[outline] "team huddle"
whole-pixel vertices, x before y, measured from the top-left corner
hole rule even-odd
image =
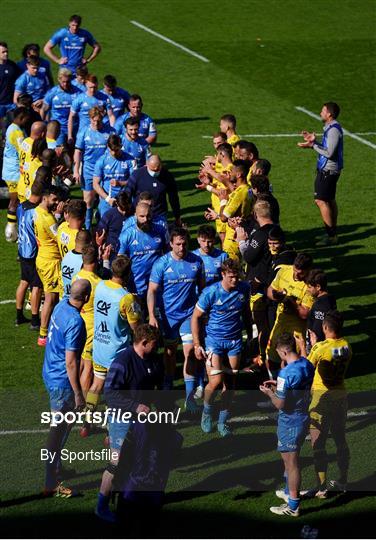
[[[167,395],[174,387],[179,342],[182,346],[186,415],[199,420],[203,434],[217,430],[220,437],[234,436],[230,420],[237,378],[241,372],[263,381],[259,388],[267,399],[260,406],[278,408],[278,445],[285,467],[285,488],[275,493],[285,503],[269,509],[276,514],[298,517],[301,496],[326,498],[328,489],[346,490],[350,454],[345,437],[346,407],[345,373],[351,358],[351,348],[342,335],[343,319],[328,288],[327,277],[307,253],[298,253],[287,242],[280,219],[280,208],[269,179],[271,163],[261,156],[256,145],[237,136],[235,115],[225,114],[220,118],[219,129],[213,136],[214,155],[202,157],[195,189],[208,192],[208,207],[197,230],[197,249],[190,250],[190,232],[182,220],[178,184],[153,149],[158,133],[154,121],[143,111],[142,97],[118,87],[114,75],[105,75],[101,91],[96,77],[86,67],[102,50],[91,33],[80,28],[81,18],[76,15],[44,45],[44,53],[59,66],[58,84],[54,86],[49,62],[40,57],[38,44],[25,45],[22,61],[16,65],[8,59],[7,44],[0,42],[0,75],[6,73],[0,85],[0,114],[4,137],[2,179],[7,183],[10,197],[5,235],[8,242],[17,241],[21,278],[16,294],[16,326],[27,323],[38,333],[37,344],[45,349],[43,375],[52,411],[68,412],[78,408],[92,414],[103,400],[106,404],[135,414],[146,413],[159,404],[151,402],[149,391],[157,388]],[[336,229],[338,210],[335,200],[336,187],[343,164],[343,132],[337,121],[339,106],[330,101],[323,106],[324,135],[320,143],[313,133],[303,132],[302,148],[311,148],[318,154],[315,199],[325,226],[325,235],[317,245],[335,245],[338,241]],[[109,507],[112,485],[122,448],[134,428],[130,422],[109,422],[107,431],[112,458],[103,475],[95,514],[111,523],[116,519]],[[65,423],[51,427],[46,447],[57,456],[46,467],[45,496],[71,497],[73,491],[63,484],[60,454],[72,426]],[[309,429],[318,486],[305,493],[300,491],[299,453]],[[325,448],[329,432],[337,445],[338,480],[327,481],[328,457]],[[94,431],[88,416],[80,435],[86,438]],[[82,197],[74,198],[69,194],[73,185],[81,186]],[[24,316],[25,301],[30,303],[31,321]],[[162,362],[157,353],[160,344],[164,349]],[[85,44],[93,49],[85,59]],[[168,203],[174,220],[168,222]],[[52,51],[59,45],[61,57]]]

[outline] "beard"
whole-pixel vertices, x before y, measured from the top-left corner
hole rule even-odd
[[[141,224],[137,221],[137,225],[139,229],[145,232],[149,230],[150,230],[150,222],[146,222]]]

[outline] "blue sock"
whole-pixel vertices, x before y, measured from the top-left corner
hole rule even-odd
[[[98,496],[97,507],[98,511],[102,511],[108,509],[109,507],[109,505],[110,497],[102,494],[103,493],[99,493]]]
[[[163,389],[164,390],[172,390],[173,388],[173,379],[174,379],[173,375],[165,374],[164,378]]]
[[[300,498],[294,499],[289,496],[288,501],[288,506],[294,511],[298,509],[300,502]]]
[[[194,395],[197,385],[197,381],[195,377],[184,378],[185,387],[186,391],[186,401],[190,401],[194,399]]]
[[[229,410],[220,410],[219,414],[218,423],[219,424],[225,424],[227,421],[230,415]]]
[[[288,479],[287,474],[285,471],[284,475],[285,485],[284,492],[287,496],[289,494]]]
[[[202,387],[203,389],[205,385],[205,378],[204,380],[205,374],[205,368],[203,364],[202,366],[200,366],[198,370],[197,385]]]
[[[212,407],[213,409],[212,405],[206,402],[204,402],[203,412],[206,414],[211,415],[212,413]]]
[[[85,224],[85,228],[90,231],[93,214],[94,209],[92,208],[87,208],[86,211]]]

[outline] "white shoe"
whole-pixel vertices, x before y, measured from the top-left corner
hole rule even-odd
[[[330,480],[329,483],[329,487],[330,491],[335,491],[345,493],[347,490],[347,484],[342,484],[335,480]]]
[[[315,498],[322,499],[326,499],[327,497],[328,492],[326,489],[312,488],[312,489],[300,491],[300,495],[302,498],[309,499]]]
[[[293,510],[287,505],[289,504],[282,504],[281,506],[271,507],[270,506],[270,511],[275,514],[280,515],[285,515],[293,517],[299,517],[299,508],[295,509],[297,510]]]
[[[282,490],[277,490],[275,491],[275,495],[279,498],[283,500],[287,503],[288,501],[289,495],[285,493],[285,491],[281,489]]]
[[[204,388],[202,386],[198,386],[194,395],[194,398],[195,400],[200,399],[203,397],[204,393]]]
[[[16,242],[17,238],[18,238],[17,225],[16,223],[7,223],[6,227],[5,228],[5,238],[7,242]]]

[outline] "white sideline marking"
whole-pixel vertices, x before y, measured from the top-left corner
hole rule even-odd
[[[17,301],[14,299],[10,299],[8,300],[4,300],[0,301],[0,305],[14,303]]]
[[[147,27],[142,24],[137,22],[138,21],[131,20],[130,22],[134,25],[155,36],[180,49],[202,61],[207,63],[210,62],[207,58],[178,43]]]
[[[371,143],[371,142],[364,139],[358,135],[343,128],[343,133],[352,138],[374,149],[376,149],[376,144]],[[295,109],[304,113],[318,120],[322,120],[320,116],[304,108],[305,107],[296,106]]]
[[[266,133],[262,134],[243,134],[238,136],[241,138],[249,138],[247,137],[254,138],[284,138],[300,137],[301,133]],[[355,135],[376,135],[376,132],[356,132]],[[212,135],[202,135],[202,138],[207,139],[212,139]]]
[[[275,414],[278,412],[275,410],[270,410],[269,415],[247,416],[243,416],[235,417],[229,419],[229,423],[235,422],[238,423],[253,423],[263,421],[268,421],[272,419],[270,416],[273,412]],[[23,429],[19,430],[6,430],[0,431],[0,436],[14,435],[25,434],[41,434],[48,433],[50,429],[37,429],[33,430],[29,429]],[[371,416],[375,416],[376,414],[375,412],[369,412],[364,410],[362,411],[350,411],[347,415],[348,418],[357,418]],[[182,420],[176,425],[182,425],[190,423],[190,422],[186,420]],[[72,428],[75,430],[78,428]]]

